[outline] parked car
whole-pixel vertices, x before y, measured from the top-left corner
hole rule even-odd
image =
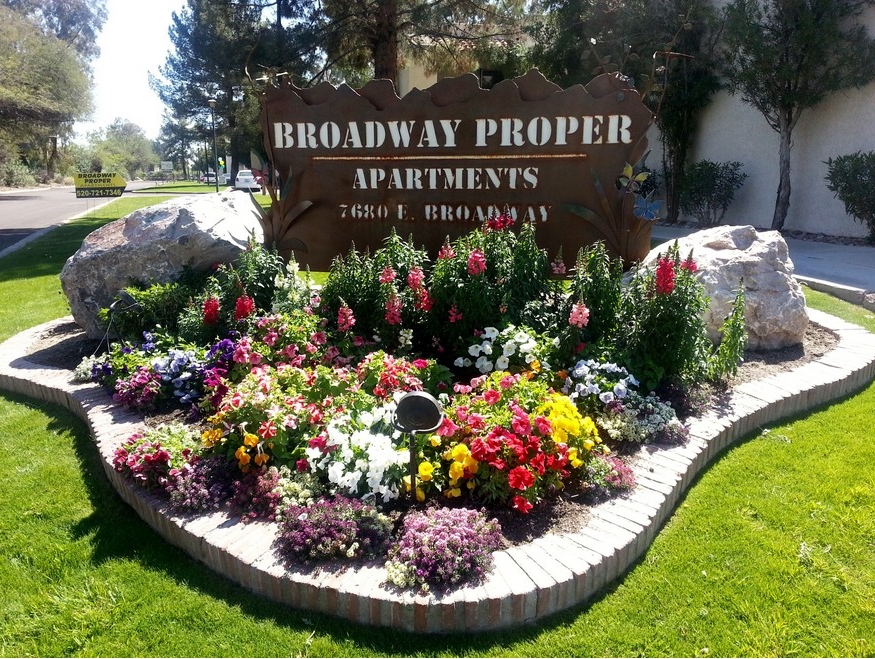
[[[201,182],[209,184],[216,184],[216,174],[212,172],[206,174],[201,176]]]
[[[237,189],[252,191],[256,191],[260,190],[260,184],[253,174],[252,170],[246,169],[239,170],[235,179],[234,187]]]

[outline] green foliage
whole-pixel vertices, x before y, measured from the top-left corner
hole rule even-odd
[[[707,374],[708,351],[710,346],[702,318],[708,302],[701,284],[696,278],[692,268],[682,263],[675,243],[660,260],[655,271],[642,268],[636,270],[624,291],[618,325],[623,330],[616,333],[612,347],[616,361],[624,366],[639,379],[644,390],[654,390],[663,382],[676,379],[690,385],[702,379]]]
[[[622,281],[623,271],[622,262],[609,256],[603,243],[600,242],[580,250],[574,274],[569,287],[570,292],[565,311],[570,314],[572,302],[582,302],[590,309],[590,319],[585,327],[580,329],[578,340],[593,345],[601,345],[610,337],[614,335],[618,327],[622,296]]]
[[[847,213],[868,227],[870,242],[875,243],[875,187],[875,152],[871,151],[866,153],[859,151],[852,154],[843,155],[827,161],[828,171],[826,178],[828,189],[843,202]]]
[[[25,187],[35,185],[36,181],[29,169],[24,164],[8,160],[0,164],[0,184],[6,187]]]
[[[138,303],[139,307],[129,308],[122,306],[111,314],[110,309],[101,309],[100,318],[105,326],[109,325],[111,315],[112,334],[128,341],[140,341],[144,332],[160,328],[169,333],[176,334],[179,328],[178,323],[179,316],[193,297],[202,289],[207,276],[187,269],[176,281],[162,284],[151,284],[140,282],[124,290]]]
[[[740,363],[743,358],[747,337],[745,326],[745,289],[742,280],[733,303],[732,311],[720,328],[721,340],[719,344],[708,361],[708,379],[713,382],[721,381],[736,374]]]
[[[715,162],[703,160],[686,167],[680,199],[680,207],[683,212],[693,217],[704,227],[712,227],[720,224],[737,191],[747,178],[747,174],[741,171],[742,164],[736,161],[730,162]]]

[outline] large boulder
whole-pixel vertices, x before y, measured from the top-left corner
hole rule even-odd
[[[117,292],[135,282],[166,283],[178,277],[186,267],[202,271],[217,264],[233,261],[246,246],[251,235],[260,243],[263,235],[256,210],[249,196],[238,191],[219,194],[181,196],[134,212],[127,216],[97,229],[86,237],[80,249],[68,259],[60,275],[62,288],[69,301],[74,319],[91,338],[100,339],[106,330],[98,320],[98,312],[112,303]]]
[[[730,313],[739,284],[743,278],[745,289],[745,322],[748,335],[748,347],[757,350],[769,350],[798,344],[802,341],[809,321],[803,291],[793,276],[793,266],[787,245],[778,231],[757,232],[753,226],[720,226],[694,233],[677,241],[681,258],[686,258],[691,251],[698,268],[697,275],[711,301],[704,318],[710,338],[715,341],[719,339],[719,328]],[[643,263],[648,266],[655,266],[658,256],[666,250],[664,246],[653,249]]]

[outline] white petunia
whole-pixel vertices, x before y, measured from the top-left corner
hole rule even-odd
[[[506,370],[509,365],[509,359],[505,356],[501,356],[496,359],[495,364],[496,369],[501,370]]]
[[[484,356],[480,356],[475,363],[475,365],[481,373],[490,373],[493,369],[493,363]]]
[[[476,357],[480,355],[481,349],[481,345],[476,344],[469,346],[468,351],[468,352],[472,357]]]
[[[484,330],[484,337],[489,340],[493,340],[498,337],[499,333],[496,327],[486,327]]]

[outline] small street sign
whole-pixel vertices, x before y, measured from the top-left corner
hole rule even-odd
[[[126,186],[126,181],[117,173],[100,173],[89,172],[74,174],[74,181],[77,198],[93,198],[120,197],[124,191]]]

